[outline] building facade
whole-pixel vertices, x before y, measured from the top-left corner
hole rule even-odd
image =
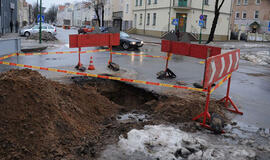
[[[243,33],[243,34],[247,34],[247,32],[258,33],[270,33],[270,1],[268,0],[234,0],[233,5],[233,10],[231,18],[231,26],[232,32],[239,35]]]
[[[32,6],[25,1],[27,0],[18,0],[17,2],[18,7],[18,11],[17,18],[19,27],[23,27],[32,23],[32,15],[33,11],[32,10]]]
[[[73,25],[79,27],[83,25],[92,25],[92,20],[95,19],[95,12],[92,4],[90,3],[79,2],[75,4],[74,5],[74,18],[73,23],[74,21]]]
[[[0,0],[0,35],[2,35],[6,33],[15,32],[16,27],[17,15],[17,0]]]
[[[106,27],[110,27],[113,26],[125,31],[131,28],[132,28],[133,18],[133,6],[134,0],[105,0],[104,5],[104,22]]]
[[[202,6],[204,6],[203,14],[204,16],[203,20],[204,22],[202,29],[202,39],[205,40],[207,39],[210,33],[212,22],[214,18],[214,14],[215,0],[157,0],[135,0],[133,12],[134,17],[133,24],[133,28],[135,28],[137,34],[143,34],[155,36],[160,37],[165,33],[172,30],[191,33],[198,36],[201,29],[199,25],[200,15],[202,15]],[[229,25],[231,12],[231,8],[232,0],[225,0],[225,1],[220,11],[220,15],[215,33],[215,40],[227,40],[229,33]],[[172,23],[176,18],[177,26]]]
[[[74,24],[73,20],[74,20],[73,4],[67,3],[64,5],[62,5],[58,6],[57,17],[57,25],[59,26],[63,26],[64,24],[64,20],[68,20],[70,21],[70,25],[73,26]]]

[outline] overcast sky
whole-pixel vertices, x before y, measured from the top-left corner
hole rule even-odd
[[[68,2],[70,3],[78,1],[77,2],[83,1],[81,0],[42,0],[42,6],[47,7],[45,8],[49,8],[49,7],[54,4],[56,5],[63,4]],[[26,0],[28,3],[33,4],[37,3],[37,0]],[[39,0],[38,0],[39,2],[41,1]]]

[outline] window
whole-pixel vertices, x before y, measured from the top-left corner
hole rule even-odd
[[[156,15],[156,13],[153,13],[153,26],[157,25],[156,24],[157,13]]]
[[[130,12],[129,11],[129,4],[126,4],[126,13]]]
[[[148,5],[152,4],[151,3],[151,0],[148,0]]]
[[[209,0],[204,0],[204,4],[206,5],[209,5]]]
[[[138,6],[138,0],[136,0],[136,6]]]
[[[258,19],[259,17],[259,11],[255,11],[254,14],[254,19]]]
[[[248,5],[248,0],[243,0],[243,5]]]
[[[237,1],[237,5],[241,5],[241,0],[237,0],[236,3]]]
[[[235,14],[235,19],[239,19],[240,18],[240,14],[241,13],[237,12]]]
[[[140,18],[139,25],[142,25],[142,16],[144,15],[140,14]]]
[[[203,21],[204,21],[203,27],[201,28],[206,28],[207,24],[207,15],[204,15]]]
[[[136,29],[137,23],[137,14],[135,14],[134,17],[134,26]]]
[[[247,13],[246,12],[242,12],[242,19],[246,19],[247,17]]]
[[[142,6],[142,0],[140,0],[140,6]]]
[[[256,5],[259,5],[261,2],[261,0],[254,0],[256,1]]]
[[[147,25],[151,24],[150,23],[150,13],[148,13],[147,16]]]
[[[157,0],[154,0],[154,4],[157,4]]]

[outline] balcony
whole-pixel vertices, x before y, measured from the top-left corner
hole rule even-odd
[[[191,0],[173,0],[173,8],[176,9],[191,9]]]

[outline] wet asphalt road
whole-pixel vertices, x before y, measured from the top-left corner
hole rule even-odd
[[[108,52],[100,52],[98,53],[89,53],[81,55],[82,62],[86,68],[89,63],[90,56],[93,56],[94,64],[97,70],[93,71],[87,71],[90,73],[96,73],[101,74],[103,73],[117,75],[122,77],[148,81],[175,84],[180,81],[189,84],[186,86],[191,86],[195,82],[200,82],[203,77],[204,65],[200,64],[200,60],[188,57],[178,56],[172,56],[172,59],[169,63],[169,67],[177,76],[177,78],[172,80],[163,80],[163,81],[156,79],[156,73],[165,69],[165,60],[160,58],[153,58],[117,55],[113,55],[113,61],[121,66],[121,72],[115,73],[107,69],[106,66],[109,59],[109,55]],[[239,70],[233,73],[232,77],[231,92],[231,96],[234,102],[239,106],[240,110],[244,112],[243,116],[236,115],[232,114],[235,120],[243,122],[250,125],[254,125],[258,127],[266,128],[270,128],[270,122],[269,118],[270,110],[270,66],[255,65],[247,61],[241,60]],[[78,61],[78,54],[65,54],[63,55],[46,55],[30,56],[14,57],[6,60],[6,61],[24,64],[40,66],[44,67],[61,68],[72,70]],[[70,49],[68,43],[68,38],[69,34],[76,34],[78,30],[65,30],[58,28],[57,38],[62,42],[57,47],[48,49],[43,52],[66,51],[76,51],[76,49]],[[113,49],[116,52],[143,54],[167,56],[165,53],[160,52],[160,46],[153,44],[145,44],[144,47],[139,50],[123,51],[117,48]],[[160,93],[167,93],[178,89],[173,89],[161,87],[140,85],[141,86]],[[227,82],[213,93],[213,97],[218,98],[223,98],[226,93]],[[40,72],[50,78],[65,76],[64,74],[42,71]],[[0,70],[2,72],[15,67],[12,67],[1,65]],[[83,50],[89,50],[95,48],[83,48]],[[176,94],[178,92],[171,92]]]

